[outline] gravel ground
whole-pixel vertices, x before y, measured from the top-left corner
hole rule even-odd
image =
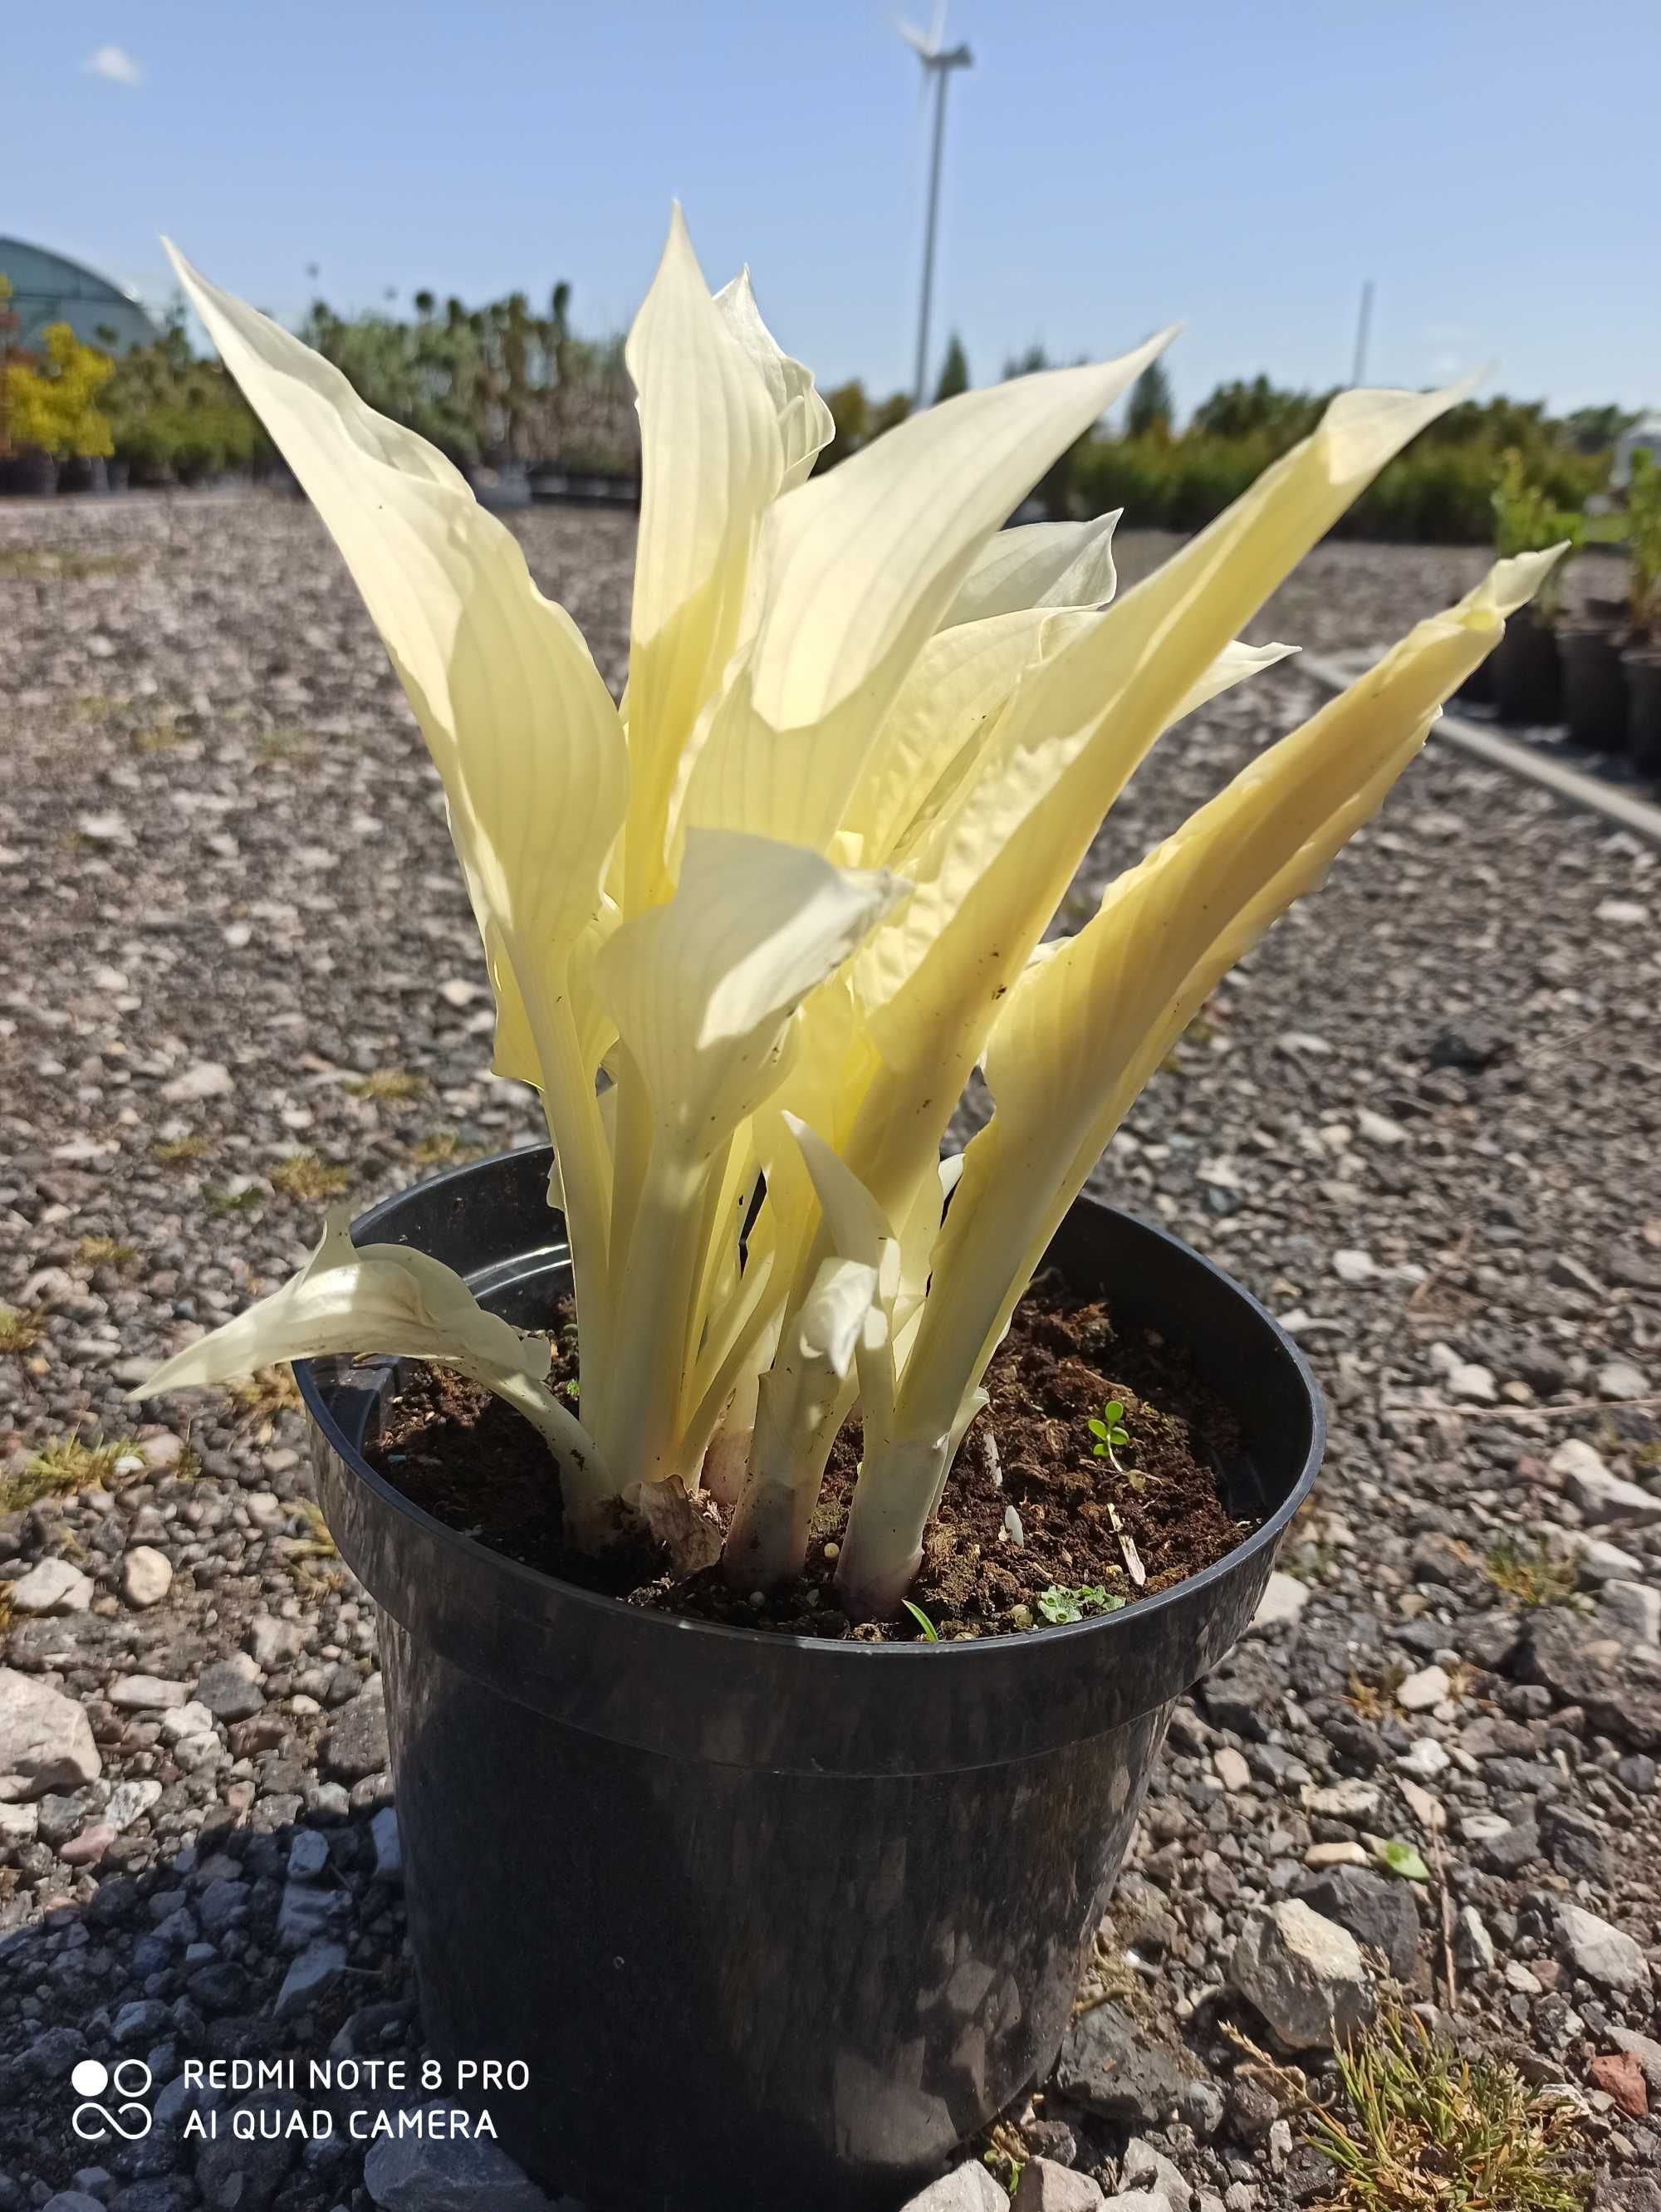
[[[430,771],[364,615],[309,513],[273,497],[0,507],[6,778],[0,797],[4,1149],[0,1171],[0,2209],[534,2208],[542,2196],[465,2146],[370,2149],[347,2141],[194,2139],[186,2060],[289,2055],[418,2059],[372,1613],[309,1510],[301,1423],[283,1385],[136,1409],[122,1393],[193,1323],[215,1322],[281,1279],[309,1247],[323,1195],[368,1201],[435,1164],[536,1133],[534,1102],[485,1076],[489,995]],[[1639,843],[1433,744],[1378,822],[1213,1000],[1113,1146],[1100,1187],[1202,1243],[1289,1322],[1320,1372],[1333,1424],[1327,1467],[1256,1634],[1180,1705],[1058,2076],[1024,2116],[1023,2212],[1134,2194],[1124,2212],[1271,2212],[1327,2194],[1334,2177],[1230,2031],[1328,2084],[1333,2032],[1370,2008],[1382,1962],[1457,2038],[1572,2094],[1600,2206],[1661,2209],[1661,2056],[1653,1988],[1661,1955],[1661,1189],[1655,1181],[1661,875]],[[1330,544],[1268,609],[1260,631],[1329,652],[1384,641],[1472,581],[1480,555]],[[1078,901],[1317,698],[1293,667],[1216,703],[1151,762],[1099,840]],[[632,529],[626,518],[536,513],[521,525],[532,566],[621,677]],[[144,2063],[157,2124],[140,2142],[76,2143],[72,2066]],[[82,1487],[22,1502],[64,1438],[106,1450]],[[1001,2203],[960,2173],[940,2206]],[[1410,1845],[1423,1881],[1388,1871],[1384,1845]],[[1128,574],[1162,547],[1127,540]]]

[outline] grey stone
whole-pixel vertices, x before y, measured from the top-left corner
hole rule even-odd
[[[1194,2191],[1171,2160],[1143,2138],[1133,2137],[1128,2143],[1120,2166],[1119,2184],[1121,2190],[1147,2190],[1164,2201],[1171,2212],[1189,2212]]]
[[[1180,2106],[1198,2071],[1184,2057],[1152,2040],[1118,2006],[1107,2002],[1092,2008],[1074,2020],[1062,2045],[1054,2079],[1062,2096],[1119,2125],[1134,2128],[1160,2129]]]
[[[228,2115],[222,2113],[216,2135],[204,2139],[197,2158],[194,2179],[207,2212],[266,2212],[294,2165],[298,2140],[283,2130],[272,2136],[259,2134],[259,2114],[276,2114],[282,2122],[301,2109],[299,2100],[288,2091],[271,2091],[244,2100]],[[235,2115],[246,2112],[253,2116],[254,2133],[246,2140],[234,2135]]]
[[[96,1780],[101,1771],[101,1762],[86,1714],[77,1701],[27,1675],[0,1668],[0,1800],[21,1803]]]
[[[1593,1522],[1624,1522],[1635,1528],[1661,1523],[1661,1498],[1611,1474],[1597,1451],[1581,1439],[1567,1439],[1555,1449],[1548,1464],[1551,1472],[1559,1478],[1566,1492]]]
[[[1451,1686],[1450,1677],[1441,1666],[1433,1664],[1409,1675],[1398,1686],[1396,1692],[1396,1703],[1406,1711],[1415,1712],[1430,1710],[1447,1698]]]
[[[329,1849],[327,1838],[315,1829],[305,1829],[295,1834],[290,1844],[286,1872],[290,1881],[315,1881],[322,1876],[329,1864]]]
[[[321,1746],[321,1761],[326,1773],[343,1783],[356,1783],[382,1772],[389,1763],[384,1694],[367,1689],[338,1711]]]
[[[119,1711],[155,1711],[185,1706],[191,1699],[187,1685],[145,1674],[132,1674],[119,1676],[111,1684],[106,1692],[109,1702]]]
[[[1576,1971],[1601,1987],[1624,1994],[1650,1989],[1650,1970],[1640,1947],[1634,1939],[1606,1921],[1575,1905],[1564,1903],[1558,1906],[1557,1924],[1561,1949]]]
[[[1022,2167],[1013,2201],[1019,2212],[1095,2212],[1103,2204],[1103,2191],[1090,2176],[1041,2155],[1027,2160]],[[991,2202],[983,2197],[975,2199],[977,2212],[981,2203]],[[921,2205],[925,2200],[920,2197],[913,2202]]]
[[[1373,1991],[1359,1946],[1350,1932],[1295,1898],[1251,1913],[1235,1946],[1229,1970],[1231,1984],[1256,2008],[1285,2045],[1296,2050],[1329,2047],[1365,2023],[1373,2009]]]
[[[1253,1616],[1248,1632],[1260,1632],[1297,1620],[1311,1596],[1309,1585],[1294,1576],[1277,1571],[1271,1572],[1264,1593]]]
[[[1603,1583],[1598,1597],[1599,1611],[1627,1638],[1635,1643],[1653,1647],[1661,1644],[1661,1591],[1635,1581],[1611,1578]]]
[[[116,2045],[124,2049],[143,2048],[166,2033],[171,2023],[167,2007],[157,2000],[143,2000],[125,2004],[116,2013],[110,2031]]]
[[[424,2133],[382,2139],[374,2143],[364,2163],[364,2186],[380,2212],[549,2212],[547,2197],[492,2140],[455,2139]],[[972,2184],[956,2197],[933,2197],[928,2191],[913,2202],[932,2212],[1001,2212],[1008,2201],[983,2166],[977,2166],[994,2196],[972,2193]]]
[[[13,1610],[21,1614],[39,1616],[83,1613],[90,1607],[96,1590],[93,1578],[68,1562],[53,1557],[41,1559],[30,1571],[8,1587]]]
[[[210,1060],[196,1061],[161,1087],[161,1098],[170,1103],[199,1103],[227,1093],[232,1089],[232,1079],[228,1067],[223,1063]]]
[[[172,1585],[173,1570],[166,1554],[152,1546],[139,1544],[130,1548],[123,1556],[119,1582],[120,1594],[127,1604],[137,1610],[147,1610],[165,1601]]]
[[[395,1808],[389,1806],[381,1808],[374,1814],[369,1826],[374,1853],[374,1877],[392,1887],[402,1887],[404,1879],[400,1836]]]
[[[284,1885],[278,1912],[277,1933],[279,1944],[290,1952],[299,1952],[337,1929],[350,1910],[350,1898],[344,1891],[323,1889],[308,1881],[290,1881]]]
[[[1494,1940],[1480,1914],[1474,1906],[1465,1905],[1459,1910],[1456,1923],[1456,1959],[1469,1972],[1488,1971],[1495,1965],[1496,1951]]]
[[[349,1960],[343,1944],[321,1940],[310,1945],[295,1958],[288,1970],[276,2001],[274,2018],[281,2021],[308,2009],[338,1986],[348,1972]]]
[[[1383,1954],[1393,1978],[1405,1984],[1412,1980],[1418,1957],[1421,1928],[1411,1886],[1354,1865],[1345,1865],[1299,1882],[1295,1894],[1313,1911],[1348,1931],[1360,1942]]]
[[[1644,1560],[1614,1543],[1579,1530],[1553,1527],[1548,1533],[1548,1547],[1554,1556],[1573,1561],[1579,1581],[1584,1587],[1596,1588],[1613,1579],[1631,1580],[1641,1578],[1646,1571]]]
[[[240,1654],[211,1665],[204,1670],[195,1686],[194,1699],[205,1707],[217,1722],[229,1723],[251,1717],[263,1709],[265,1700],[257,1678],[259,1671],[252,1660]]]
[[[106,2212],[106,2207],[100,2198],[79,2189],[71,2189],[53,2194],[41,2208],[41,2212]]]
[[[1643,1372],[1630,1362],[1618,1359],[1604,1363],[1598,1368],[1596,1380],[1598,1395],[1606,1399],[1626,1401],[1641,1399],[1649,1393],[1649,1382]]]
[[[1593,1729],[1642,1752],[1661,1748],[1661,1676],[1646,1654],[1629,1649],[1615,1638],[1600,1638],[1583,1616],[1562,1608],[1538,1608],[1530,1621],[1527,1640],[1515,1664],[1521,1677],[1546,1686],[1560,1704],[1580,1706]]]

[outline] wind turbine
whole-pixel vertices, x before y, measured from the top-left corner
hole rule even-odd
[[[947,50],[943,46],[947,0],[937,0],[930,29],[926,35],[902,21],[895,25],[900,35],[918,56],[923,69],[922,87],[925,99],[931,76],[935,94],[913,400],[919,409],[924,404],[946,93],[951,71],[972,66],[972,55],[966,43]]]

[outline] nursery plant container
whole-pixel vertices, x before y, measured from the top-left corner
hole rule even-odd
[[[1628,735],[1627,682],[1618,635],[1607,626],[1566,627],[1560,637],[1564,719],[1572,741],[1595,751],[1624,751]]]
[[[484,2098],[504,2147],[538,2177],[595,2205],[698,2209],[772,2203],[827,2212],[892,2207],[943,2166],[962,2140],[1050,2069],[1090,1941],[1107,1903],[1174,1699],[1226,1655],[1253,1616],[1284,1530],[1314,1482],[1324,1434],[1319,1391],[1293,1341],[1232,1279],[1167,1234],[1086,1198],[1073,1206],[1050,1252],[1074,1289],[1108,1297],[1118,1327],[1153,1327],[1184,1346],[1240,1422],[1243,1456],[1220,1472],[1231,1504],[1260,1525],[1225,1559],[1149,1600],[1074,1626],[966,1643],[840,1644],[686,1621],[589,1592],[510,1561],[415,1508],[372,1468],[362,1449],[399,1372],[396,1363],[298,1362],[326,1516],[340,1552],[381,1607],[386,1690],[411,1926],[427,2033],[443,2061],[522,2061],[529,2088]],[[534,1147],[450,1172],[375,1206],[354,1225],[359,1241],[400,1242],[446,1259],[490,1306],[520,1327],[550,1326],[569,1279],[562,1221],[545,1204],[551,1153]]]
[[[7,489],[18,495],[34,496],[53,495],[58,488],[59,465],[54,458],[37,451],[31,451],[15,456],[4,465]]]
[[[1486,664],[1493,670],[1493,696],[1501,721],[1519,725],[1551,725],[1560,720],[1561,712],[1557,632],[1551,623],[1540,621],[1531,606],[1526,606],[1506,621],[1503,635]]]
[[[1661,648],[1652,646],[1628,651],[1622,657],[1627,689],[1628,750],[1634,768],[1642,775],[1661,775]]]

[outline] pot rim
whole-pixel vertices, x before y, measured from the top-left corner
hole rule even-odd
[[[1136,1628],[1146,1633],[1160,1616],[1201,1599],[1210,1587],[1234,1578],[1258,1553],[1272,1553],[1312,1489],[1323,1455],[1326,1426],[1323,1395],[1302,1348],[1267,1309],[1226,1271],[1171,1232],[1086,1191],[1074,1203],[1114,1220],[1124,1220],[1173,1249],[1181,1259],[1220,1280],[1256,1318],[1301,1383],[1310,1413],[1309,1440],[1302,1466],[1283,1499],[1245,1540],[1211,1564],[1150,1597],[1080,1622],[1036,1628],[1019,1635],[891,1644],[817,1638],[705,1621],[637,1607],[514,1560],[445,1523],[411,1501],[373,1468],[336,1418],[318,1371],[337,1363],[297,1358],[291,1365],[307,1413],[323,1438],[379,1504],[474,1568],[483,1563],[526,1595],[551,1589],[566,1603],[613,1620],[621,1616],[660,1638],[663,1658],[672,1657],[671,1639],[691,1635],[703,1645],[758,1646],[775,1655],[788,1650],[852,1662],[878,1659],[892,1665],[951,1654],[960,1662],[1009,1665],[1016,1651],[1030,1647],[1056,1654],[1064,1644]],[[435,1192],[514,1156],[512,1151],[440,1171],[375,1203],[350,1224],[355,1243],[388,1240],[377,1235],[389,1213],[417,1191]],[[563,1234],[532,1249],[551,1256],[569,1250]],[[379,1373],[390,1362],[370,1360],[355,1370],[338,1362],[339,1372]],[[549,1152],[546,1145],[518,1149]],[[563,1230],[563,1215],[549,1208]]]

